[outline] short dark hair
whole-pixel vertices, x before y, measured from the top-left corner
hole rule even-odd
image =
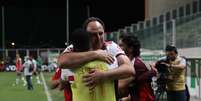
[[[171,45],[167,45],[165,51],[167,52],[174,51],[177,55],[178,53],[177,48],[176,47]]]
[[[98,21],[103,27],[104,31],[105,30],[105,26],[104,22],[100,19],[96,17],[89,17],[88,20],[87,18],[83,24],[83,29],[85,29],[86,30],[89,23],[94,21]]]
[[[133,34],[134,33],[126,32],[122,32],[124,33],[120,33],[119,39],[121,39],[128,36]]]
[[[121,33],[123,34],[120,34],[119,39],[123,39],[123,38],[128,36],[129,35],[125,33]]]
[[[135,57],[140,55],[140,50],[141,46],[140,42],[136,36],[132,35],[126,35],[122,37],[122,42],[126,44],[128,48],[131,48],[132,50],[132,55]]]
[[[88,32],[85,31],[87,30],[80,29],[76,29],[76,30],[72,32],[70,39],[71,44],[73,44],[74,51],[80,52],[87,51],[91,48],[90,42],[91,44],[90,39],[91,41],[90,37],[90,33]]]

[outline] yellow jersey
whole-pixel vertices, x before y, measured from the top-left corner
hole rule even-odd
[[[92,69],[96,69],[102,71],[107,71],[108,69],[108,64],[102,61],[95,60],[90,62],[89,62],[83,65],[77,67],[76,69],[72,70],[75,74],[75,79],[73,83],[71,84],[72,94],[73,101],[116,101],[115,94],[114,80],[113,82],[111,79],[105,80],[100,83],[91,91],[90,91],[88,87],[85,86],[82,80],[82,76],[86,74]]]

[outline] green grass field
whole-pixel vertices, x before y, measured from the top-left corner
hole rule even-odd
[[[42,85],[36,84],[36,81],[34,75],[33,78],[33,82],[34,90],[32,91],[28,91],[25,85],[24,87],[22,82],[21,81],[19,85],[13,85],[15,84],[15,80],[16,76],[15,72],[0,72],[0,101],[48,101],[47,98],[44,88],[43,83]],[[52,99],[52,101],[64,101],[63,95],[63,91],[60,91],[56,89],[54,90],[49,89],[50,82],[52,74],[53,73],[43,73],[45,78],[46,84],[48,85],[48,89]],[[40,79],[42,82],[41,78],[40,76]]]

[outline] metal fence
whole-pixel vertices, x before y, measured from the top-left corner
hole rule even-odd
[[[201,47],[201,33],[200,35],[201,29],[201,0],[194,0],[192,3],[184,5],[160,15],[161,16],[154,17],[150,19],[146,19],[145,21],[140,21],[136,24],[132,24],[131,26],[127,26],[123,29],[120,29],[117,31],[107,34],[107,39],[110,40],[117,41],[120,34],[125,33],[130,33],[137,36],[140,40],[142,44],[142,48],[154,50],[160,50],[164,49],[167,44],[171,44],[175,45],[179,48],[180,48]]]
[[[190,94],[191,96],[197,98],[201,99],[201,59],[199,58],[190,58],[188,59],[187,60],[187,67],[188,65],[187,71],[186,82],[189,88]]]

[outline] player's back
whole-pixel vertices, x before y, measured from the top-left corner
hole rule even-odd
[[[30,68],[32,68],[31,65],[32,67],[32,62],[30,60],[26,60],[28,61],[25,61],[24,65],[23,63],[24,69],[24,73],[25,77],[27,75],[32,75],[32,71],[30,71]]]
[[[107,71],[108,69],[108,65],[104,62],[96,60],[94,60],[78,67],[74,70],[73,70],[75,74],[75,80],[71,85],[73,96],[73,101],[116,101],[115,96],[115,94],[114,81],[108,78],[108,80],[105,80],[97,85],[96,86],[94,89],[95,90],[90,91],[88,87],[85,86],[82,80],[82,76],[85,74],[86,74],[92,69],[96,69],[102,71]]]

